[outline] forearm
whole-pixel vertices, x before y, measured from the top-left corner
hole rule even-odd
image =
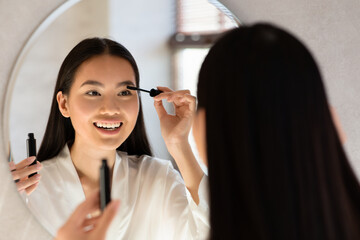
[[[199,197],[198,192],[200,183],[204,173],[201,168],[194,155],[189,143],[183,144],[175,144],[177,145],[172,144],[170,147],[168,144],[168,149],[170,153],[176,162],[179,168],[181,174],[184,180],[185,184],[191,195],[195,203],[199,205]]]

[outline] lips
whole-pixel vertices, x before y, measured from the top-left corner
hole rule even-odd
[[[103,129],[109,131],[113,131],[121,127],[124,124],[121,122],[93,122],[94,126],[100,129]]]

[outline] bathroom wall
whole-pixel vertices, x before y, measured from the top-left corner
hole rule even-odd
[[[345,149],[358,177],[360,177],[360,88],[360,69],[359,65],[360,61],[360,1],[356,0],[324,0],[289,1],[283,0],[271,1],[263,0],[253,1],[249,0],[243,1],[222,0],[222,2],[231,9],[240,19],[244,23],[249,24],[260,21],[268,21],[279,25],[289,30],[298,36],[310,49],[315,56],[320,66],[331,105],[335,107],[347,137],[345,144]]]

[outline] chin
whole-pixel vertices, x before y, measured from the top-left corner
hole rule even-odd
[[[105,142],[107,141],[100,143],[97,145],[100,149],[108,151],[115,150],[124,142]]]

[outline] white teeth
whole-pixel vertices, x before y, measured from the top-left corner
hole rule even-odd
[[[100,128],[109,129],[115,129],[121,126],[121,122],[115,123],[107,123],[98,122],[94,123],[95,126]]]

